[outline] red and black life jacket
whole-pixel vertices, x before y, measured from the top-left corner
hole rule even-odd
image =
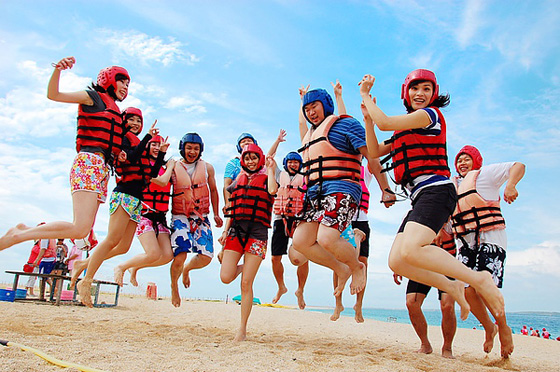
[[[295,174],[292,178],[289,173],[284,170],[280,172],[279,186],[274,203],[273,209],[275,214],[285,217],[293,217],[300,213],[303,209],[304,192],[301,190],[304,184],[304,180],[302,174]]]
[[[258,222],[269,228],[271,227],[271,221],[273,201],[273,196],[268,193],[267,182],[268,177],[267,174],[255,174],[250,177],[243,171],[238,177],[236,181],[236,185],[229,199],[230,206],[226,210],[227,214],[226,217],[230,217],[234,220],[247,220],[253,222]]]
[[[77,138],[76,143],[76,149],[79,153],[82,147],[98,147],[103,149],[107,162],[111,154],[116,158],[120,154],[124,132],[124,126],[121,111],[113,99],[106,93],[98,93],[106,107],[104,111],[92,113],[85,112],[82,105],[79,105],[78,112]]]
[[[421,175],[428,175],[432,174],[450,177],[450,170],[448,166],[448,160],[446,146],[446,125],[445,120],[439,109],[434,107],[429,107],[437,112],[441,126],[438,134],[428,135],[424,128],[395,131],[391,139],[386,142],[391,144],[391,150],[388,156],[381,160],[381,164],[385,164],[392,158],[392,163],[383,169],[382,173],[393,169],[396,183],[402,185],[409,184],[415,178]]]
[[[155,213],[161,213],[165,214],[169,209],[170,192],[171,188],[171,183],[169,183],[163,187],[156,184],[151,181],[146,188],[143,193],[143,209],[142,214]],[[165,169],[162,167],[159,171],[160,176],[165,173]],[[150,162],[151,167],[155,162]]]
[[[440,247],[455,257],[457,252],[455,240],[453,234],[449,234],[444,230],[442,231],[443,239],[441,245],[439,245]]]
[[[361,169],[361,174],[360,183],[362,190],[361,198],[359,206],[359,209],[363,211],[367,214],[369,209],[369,205],[370,195],[368,188],[365,182],[365,169],[363,165]]]
[[[132,163],[127,159],[124,163],[118,162],[117,165],[117,174],[118,172],[117,182],[118,184],[122,183],[131,182],[142,182],[147,185],[150,181],[151,177],[151,165],[148,150],[144,149],[141,155],[136,162]]]
[[[339,117],[334,115],[330,115],[318,126],[309,129],[302,140],[303,147],[297,151],[302,153],[305,182],[308,188],[323,181],[342,180],[353,182],[358,184],[360,180],[360,173],[362,154],[350,154],[339,150],[331,144],[328,138],[328,133],[336,121],[346,116]]]

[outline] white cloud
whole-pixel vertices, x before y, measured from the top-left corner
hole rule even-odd
[[[153,62],[158,62],[166,66],[168,66],[176,62],[183,62],[190,65],[193,65],[200,60],[197,56],[184,50],[184,44],[176,40],[172,37],[168,37],[168,42],[159,37],[151,37],[144,33],[137,31],[118,31],[105,29],[101,29],[96,31],[99,35],[95,42],[101,45],[107,45],[111,47],[113,55],[118,59],[125,58],[132,58],[145,64]]]
[[[546,241],[525,250],[508,252],[507,260],[508,270],[512,271],[517,275],[550,275],[560,279],[560,272],[557,270],[560,265],[560,246],[558,242]]]
[[[461,48],[465,48],[470,43],[472,39],[476,34],[480,27],[481,19],[481,11],[483,10],[484,4],[481,0],[472,0],[467,2],[466,7],[462,16],[462,21],[459,28],[456,31],[457,39]]]

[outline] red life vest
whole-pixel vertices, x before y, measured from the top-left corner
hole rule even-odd
[[[458,199],[457,208],[452,216],[453,222],[453,227],[457,236],[460,237],[468,234],[472,232],[490,231],[505,228],[505,221],[501,213],[500,204],[500,200],[492,201],[484,199],[476,190],[476,182],[481,170],[475,170],[467,173],[459,186],[455,177],[454,182],[457,188]]]
[[[201,217],[209,213],[210,201],[210,192],[207,181],[207,166],[205,161],[199,159],[196,163],[194,171],[191,177],[187,171],[186,165],[183,161],[179,161],[175,167],[174,171],[175,177],[173,185],[172,214],[189,216],[195,214]]]
[[[126,141],[123,141],[122,150],[128,150],[137,146],[141,142],[139,138],[133,133],[129,131],[125,134],[126,139],[129,141],[130,147],[126,146]],[[119,183],[123,173],[123,167],[124,163],[117,162],[115,169],[117,177],[117,183]]]
[[[165,214],[169,209],[170,192],[171,188],[171,182],[162,187],[152,182],[150,182],[144,191],[143,196],[143,214],[150,213],[161,213]],[[162,167],[159,171],[160,176],[165,173],[165,169]],[[149,163],[153,166],[153,161]]]
[[[111,154],[117,157],[121,150],[124,128],[121,112],[113,99],[106,93],[98,93],[106,107],[104,111],[92,113],[85,112],[82,105],[79,104],[76,148],[78,152],[85,146],[98,147],[104,150],[106,157]]]
[[[441,129],[437,135],[426,135],[424,128],[395,131],[393,135],[389,141],[391,145],[391,151],[388,156],[381,160],[382,165],[392,158],[392,164],[382,171],[387,171],[393,169],[396,183],[401,185],[405,185],[409,183],[415,178],[421,175],[426,175],[433,174],[450,177],[446,147],[446,124],[443,116],[438,108],[430,107],[437,112],[441,126]]]
[[[283,170],[280,174],[279,184],[280,183],[274,203],[273,209],[275,214],[285,217],[294,217],[302,211],[304,194],[301,190],[304,184],[304,180],[302,174],[297,174],[291,177],[289,173]]]
[[[450,234],[444,230],[442,231],[443,239],[441,245],[439,245],[440,247],[455,257],[457,252],[456,247],[454,236],[453,234]]]
[[[360,183],[362,190],[361,198],[359,206],[359,209],[364,211],[366,214],[368,213],[369,205],[370,194],[367,186],[365,182],[365,169],[363,165],[361,168],[361,174]]]
[[[267,174],[253,174],[250,179],[246,172],[242,172],[238,177],[236,181],[236,185],[229,199],[230,206],[227,209],[227,213],[226,217],[230,217],[234,220],[247,220],[253,222],[258,222],[269,228],[272,227],[270,223],[271,219],[273,202],[273,196],[268,193],[267,182],[268,178]]]
[[[339,116],[330,115],[317,127],[310,128],[305,135],[302,141],[303,147],[297,151],[302,152],[304,174],[306,175],[305,180],[307,187],[311,187],[314,184],[328,180],[342,180],[359,183],[360,179],[360,173],[362,154],[351,154],[338,150],[332,145],[328,139],[328,134],[333,125],[339,118],[347,117],[349,116]]]

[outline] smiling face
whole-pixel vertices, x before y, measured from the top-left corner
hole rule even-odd
[[[200,144],[196,143],[191,143],[187,142],[184,147],[185,159],[186,162],[190,164],[193,163],[198,160],[200,153]]]
[[[288,169],[290,172],[291,173],[297,173],[299,170],[300,166],[300,162],[297,160],[287,160],[286,164]]]
[[[142,125],[142,119],[137,115],[133,115],[127,119],[127,125],[130,129],[130,130],[133,134],[138,135],[140,132]]]
[[[325,118],[324,110],[323,105],[320,101],[314,101],[304,106],[303,111],[304,109],[305,115],[312,124],[316,126],[320,124]]]
[[[124,79],[122,80],[117,80],[116,83],[117,90],[116,88],[115,94],[118,100],[121,101],[125,99],[128,93],[129,80],[128,79]]]
[[[161,143],[158,141],[152,141],[154,142],[150,142],[149,153],[150,157],[155,158],[157,158],[158,155],[160,150]]]
[[[260,156],[255,153],[249,152],[250,153],[246,153],[243,157],[244,162],[247,169],[252,172],[256,171],[259,163],[260,158],[258,157]]]
[[[428,81],[423,81],[425,82],[414,83],[410,86],[409,91],[410,103],[413,110],[416,110],[428,107],[428,106],[433,94],[433,84]]]
[[[463,153],[457,159],[457,161],[456,166],[460,176],[464,178],[466,174],[473,169],[473,160],[471,156],[467,154]]]

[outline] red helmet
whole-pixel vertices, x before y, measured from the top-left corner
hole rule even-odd
[[[153,137],[147,142],[149,143],[154,142],[158,142],[162,143],[164,140],[162,136],[158,135],[157,135]]]
[[[455,166],[458,174],[460,172],[459,171],[457,167],[457,162],[460,155],[465,154],[469,155],[472,159],[473,163],[473,170],[477,170],[481,168],[483,161],[483,159],[479,151],[476,147],[469,145],[465,145],[458,153],[455,158]]]
[[[111,85],[116,92],[117,87],[116,84],[116,75],[120,74],[124,75],[130,82],[130,77],[126,69],[122,67],[116,66],[112,66],[102,69],[99,73],[97,79],[97,84],[106,90],[107,90]],[[125,96],[123,99],[127,97]]]
[[[141,123],[139,133],[141,133],[143,128],[143,117],[142,112],[140,109],[133,107],[127,107],[123,112],[123,117],[126,119],[124,120],[128,119],[129,116],[136,115],[140,117]]]
[[[265,163],[265,157],[262,150],[258,145],[254,144],[248,144],[243,147],[243,149],[240,162],[242,167],[246,172],[251,173],[255,173],[261,170],[263,167]],[[244,155],[248,153],[253,153],[257,154],[258,157],[259,155],[259,161],[257,167],[257,169],[253,171],[249,171],[246,166],[244,159]]]
[[[428,105],[432,103],[439,95],[439,86],[435,75],[432,71],[424,69],[418,69],[409,73],[405,79],[403,86],[402,84],[401,97],[410,106],[411,106],[409,93],[409,89],[412,83],[416,81],[429,81],[434,85],[434,91],[432,97]]]

